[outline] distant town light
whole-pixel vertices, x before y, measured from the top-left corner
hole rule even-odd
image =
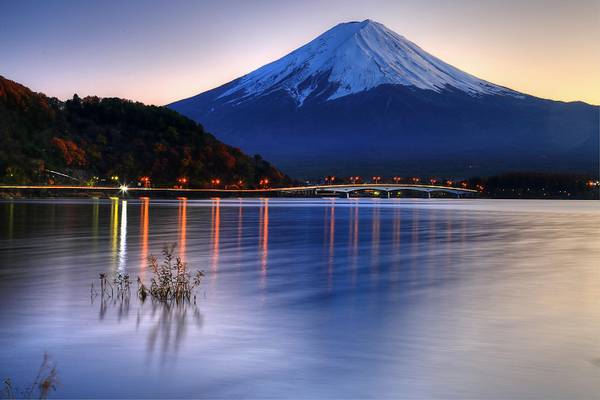
[[[123,193],[127,193],[128,189],[128,186],[126,185],[120,185],[119,190]]]

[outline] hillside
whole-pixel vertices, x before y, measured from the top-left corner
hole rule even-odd
[[[372,20],[339,24],[286,56],[219,87],[169,105],[173,109],[203,123],[221,139],[248,152],[260,150],[263,155],[294,176],[309,177],[328,175],[424,175],[461,176],[490,175],[513,171],[569,172],[594,173],[599,169],[599,107],[579,102],[567,103],[542,99],[515,91],[478,78],[454,67],[427,52],[409,40]]]
[[[205,131],[201,125],[167,108],[146,105],[117,98],[88,97],[80,99],[77,95],[65,102],[33,92],[24,86],[0,76],[0,182],[5,183],[36,183],[66,179],[47,171],[56,171],[76,178],[82,183],[89,183],[115,176],[122,182],[135,182],[142,176],[149,176],[155,185],[174,185],[178,178],[185,177],[192,186],[208,185],[212,179],[220,179],[223,185],[236,184],[241,180],[245,186],[254,186],[260,179],[268,178],[273,185],[290,181],[287,177],[259,156],[249,157],[236,148],[224,144]]]

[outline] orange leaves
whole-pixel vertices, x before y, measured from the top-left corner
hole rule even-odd
[[[87,164],[86,155],[85,151],[79,147],[73,141],[56,137],[53,137],[52,144],[59,150],[68,166],[75,166],[82,167]]]

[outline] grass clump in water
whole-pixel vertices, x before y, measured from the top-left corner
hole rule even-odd
[[[178,303],[195,300],[194,290],[201,284],[202,278],[206,275],[201,271],[197,271],[193,274],[188,271],[188,265],[179,257],[174,256],[173,252],[175,244],[164,247],[162,252],[163,258],[162,262],[154,255],[148,256],[148,268],[152,273],[149,288],[138,275],[138,298],[143,302],[150,296],[152,300],[163,302],[174,301]],[[130,296],[131,280],[129,274],[118,273],[114,275],[100,272],[100,294],[103,299],[110,298],[124,300],[128,300]],[[92,299],[98,295],[93,283],[90,290]]]
[[[152,255],[148,258],[149,265],[148,266],[153,275],[151,279],[150,288],[146,287],[142,280],[138,276],[138,296],[143,302],[149,295],[154,300],[163,302],[174,301],[178,303],[185,301],[195,300],[194,289],[199,286],[204,275],[203,271],[197,271],[193,274],[188,271],[187,263],[182,261],[180,257],[175,257],[173,254],[174,245],[169,246],[165,246],[162,252],[163,258],[161,263],[156,256]]]

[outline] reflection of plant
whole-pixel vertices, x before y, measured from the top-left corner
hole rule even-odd
[[[56,367],[51,363],[47,354],[44,354],[44,357],[34,381],[27,389],[19,391],[18,389],[14,387],[10,378],[4,379],[4,387],[2,391],[0,391],[0,398],[5,399],[31,399],[35,398],[42,399],[47,399],[51,390],[56,390],[56,386],[58,383],[58,379]]]
[[[192,324],[199,328],[203,326],[203,317],[196,304],[186,301],[178,303],[174,302],[163,302],[154,300],[146,304],[142,307],[150,306],[150,310],[142,308],[138,310],[137,325],[138,327],[145,323],[150,325],[147,338],[147,349],[149,353],[154,353],[157,349],[161,355],[161,364],[164,363],[166,355],[176,355],[182,341],[186,335],[188,329]]]
[[[157,257],[153,255],[149,257],[149,267],[153,274],[149,290],[138,276],[138,296],[143,302],[149,293],[153,299],[164,302],[173,300],[177,303],[191,300],[194,289],[199,286],[204,275],[203,271],[196,271],[193,275],[188,272],[187,267],[187,263],[183,262],[180,257],[173,257],[173,251],[174,245],[165,247],[162,252],[164,259],[163,263],[159,263]]]
[[[152,255],[148,259],[148,268],[152,274],[148,288],[139,276],[137,280],[138,284],[137,296],[142,305],[138,310],[137,323],[138,327],[145,321],[152,324],[148,336],[148,351],[153,353],[156,347],[160,347],[163,358],[168,354],[176,353],[190,323],[194,323],[198,328],[202,326],[203,318],[196,304],[195,289],[199,286],[204,275],[203,271],[189,272],[187,264],[173,254],[175,245],[165,246],[162,252],[163,258],[162,263],[157,257]],[[100,295],[100,319],[104,318],[110,306],[117,308],[119,319],[128,317],[130,304],[130,289],[131,281],[129,275],[120,273],[113,275],[100,273],[100,293],[96,291],[92,283],[91,290],[91,298],[93,303],[94,298]],[[146,298],[150,298],[150,304],[146,303]],[[150,306],[150,312],[143,312],[148,310]]]

